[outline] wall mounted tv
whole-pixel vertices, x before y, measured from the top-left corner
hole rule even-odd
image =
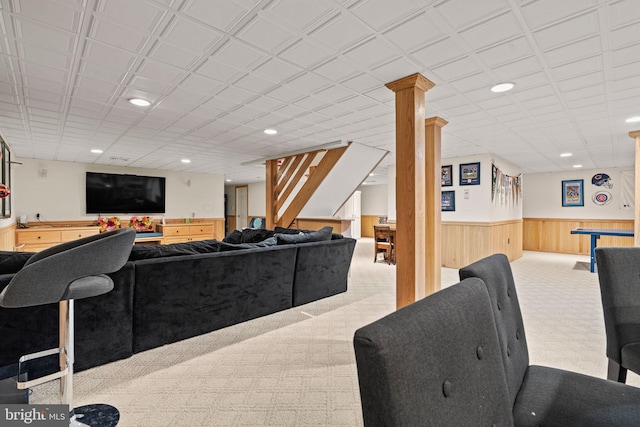
[[[86,172],[86,214],[142,214],[165,213],[165,178],[133,175]]]

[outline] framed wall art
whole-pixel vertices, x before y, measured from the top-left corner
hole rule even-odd
[[[480,163],[478,162],[472,163],[460,164],[460,185],[480,185]]]
[[[455,211],[455,191],[442,191],[441,194],[441,211]]]
[[[451,186],[453,185],[452,172],[452,165],[445,165],[447,166],[442,166],[441,171],[441,186]]]
[[[583,181],[582,179],[578,180],[562,180],[562,207],[580,206],[584,206]]]

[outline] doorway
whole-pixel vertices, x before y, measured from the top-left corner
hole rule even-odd
[[[235,189],[235,205],[236,227],[237,230],[241,230],[248,226],[248,186],[236,186]]]

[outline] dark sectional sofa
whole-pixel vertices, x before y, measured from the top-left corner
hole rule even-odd
[[[75,301],[75,370],[79,371],[128,357],[133,354],[307,303],[346,291],[348,273],[356,240],[331,233],[331,228],[313,232],[285,229],[235,232],[222,242],[214,240],[166,245],[136,245],[124,267],[111,275],[115,288],[107,294]],[[21,355],[58,346],[58,304],[18,309],[0,308],[0,367],[15,364]],[[0,251],[0,290],[4,288],[31,254]]]

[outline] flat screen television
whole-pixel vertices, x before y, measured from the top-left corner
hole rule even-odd
[[[134,175],[86,172],[86,214],[142,214],[165,213],[165,178]]]

